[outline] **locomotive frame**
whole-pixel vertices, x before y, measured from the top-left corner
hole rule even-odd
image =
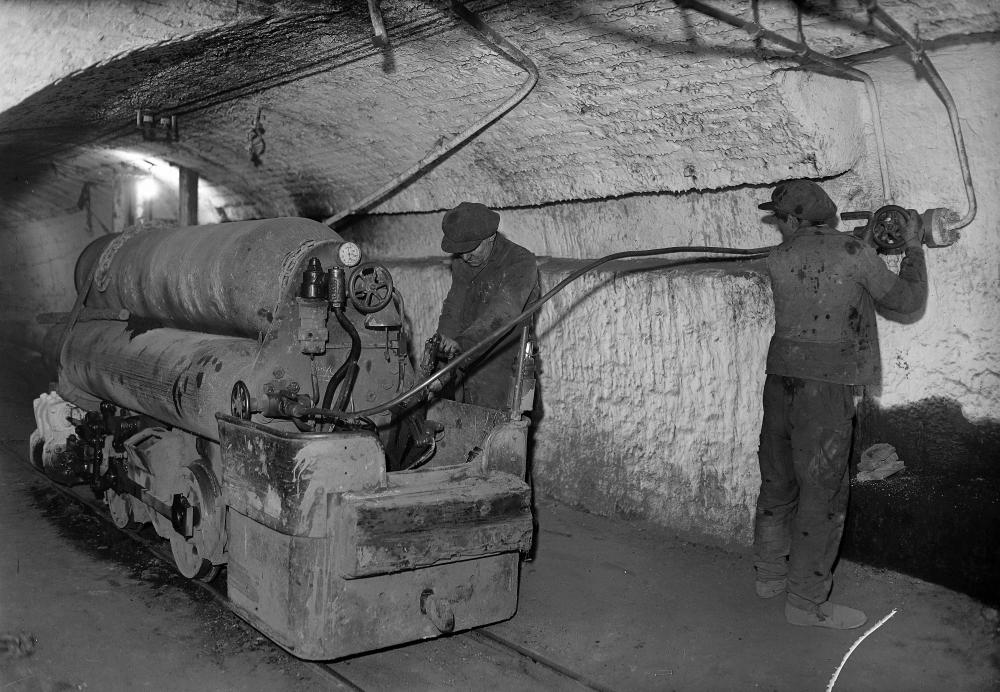
[[[36,399],[31,458],[53,478],[68,484],[88,483],[105,499],[114,522],[121,527],[148,521],[168,541],[179,571],[189,578],[213,579],[224,566],[230,602],[241,616],[292,654],[304,659],[326,660],[481,626],[510,618],[516,612],[520,557],[532,542],[531,490],[525,481],[528,420],[523,414],[532,389],[522,347],[509,409],[500,411],[447,400],[430,401],[417,391],[401,403],[378,411],[381,397],[409,386],[405,320],[397,301],[372,294],[396,291],[384,266],[364,265],[370,293],[361,301],[344,300],[348,274],[360,255],[326,226],[306,219],[284,218],[206,226],[126,232],[85,250],[78,265],[78,304],[67,325],[60,352],[58,391]],[[356,399],[377,413],[359,417]]]

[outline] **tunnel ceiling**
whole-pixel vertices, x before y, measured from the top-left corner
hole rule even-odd
[[[214,189],[213,202],[225,219],[295,215],[324,219],[352,206],[501,105],[524,84],[528,73],[488,46],[442,2],[382,1],[389,46],[375,45],[368,8],[364,2],[238,2],[239,11],[227,11],[227,3],[140,3],[143,16],[157,26],[138,47],[111,36],[107,44],[91,42],[74,55],[88,63],[30,94],[4,94],[12,105],[0,114],[1,225],[7,227],[74,211],[84,183],[104,184],[125,155],[152,157],[194,170]],[[472,195],[496,206],[528,206],[570,199],[598,199],[638,192],[677,191],[771,182],[781,176],[773,161],[799,161],[794,119],[783,109],[775,71],[795,65],[773,46],[756,44],[746,33],[671,2],[547,2],[516,0],[467,5],[539,65],[539,84],[513,111],[378,207],[378,211],[438,210]],[[811,48],[830,55],[847,56],[894,45],[899,41],[869,25],[861,2],[802,2],[802,31]],[[997,3],[895,0],[881,5],[900,22],[927,41],[996,30],[1000,21]],[[799,16],[792,3],[758,3],[761,24],[794,39]],[[176,117],[178,139],[168,142],[162,129],[148,139],[136,125],[136,110]],[[250,129],[259,112],[266,147],[254,163],[248,150]],[[19,17],[23,27],[58,19],[26,4]],[[712,5],[750,20],[752,3],[714,1]],[[24,84],[15,72],[32,67],[23,57],[8,61],[9,84]],[[72,40],[73,32],[54,23],[52,41]]]

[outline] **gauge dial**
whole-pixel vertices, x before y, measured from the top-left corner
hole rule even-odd
[[[361,261],[361,250],[355,243],[349,242],[345,242],[340,247],[338,252],[339,258],[342,264],[348,267],[356,266]]]

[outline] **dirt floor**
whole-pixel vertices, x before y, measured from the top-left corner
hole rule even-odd
[[[0,692],[67,690],[309,690],[333,689],[312,667],[288,655],[143,550],[45,486],[24,461],[32,421],[30,401],[43,384],[12,357],[0,370],[0,410],[6,422],[0,455]],[[868,628],[846,632],[791,627],[783,621],[781,598],[763,601],[754,596],[751,563],[747,555],[688,543],[652,525],[599,518],[542,500],[538,503],[540,532],[536,560],[523,565],[519,613],[510,621],[489,628],[613,690],[825,690],[849,648]],[[856,647],[836,681],[835,690],[961,691],[1000,690],[1000,655],[997,611],[968,597],[910,577],[845,562],[838,567],[835,598],[868,611],[871,624],[895,610],[895,615]],[[335,666],[367,690],[546,690],[558,687],[545,676],[510,670],[459,636],[405,646],[340,662]],[[580,688],[563,682],[558,689]]]

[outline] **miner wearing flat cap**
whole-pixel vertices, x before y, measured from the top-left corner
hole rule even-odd
[[[512,242],[501,231],[501,214],[482,204],[464,201],[443,215],[441,250],[456,256],[451,264],[452,284],[443,304],[437,331],[442,350],[450,356],[465,352],[495,330],[521,313],[527,304],[537,299],[539,294],[539,277],[535,256],[528,250]],[[499,409],[507,406],[517,359],[520,329],[513,328],[464,366],[456,397],[467,403]]]
[[[910,210],[906,232],[906,250],[898,274],[892,273],[868,241],[837,231],[837,207],[820,185],[808,180],[793,180],[776,185],[769,201],[758,206],[769,213],[764,220],[777,226],[784,240],[770,252],[766,262],[774,299],[775,325],[767,356],[759,453],[761,484],[755,515],[754,556],[757,595],[762,598],[784,596],[786,621],[794,625],[844,629],[859,627],[867,621],[863,611],[828,600],[833,580],[832,571],[843,531],[849,492],[848,463],[858,388],[881,383],[881,363],[875,317],[876,306],[904,314],[920,311],[927,297],[927,278],[919,217]]]

